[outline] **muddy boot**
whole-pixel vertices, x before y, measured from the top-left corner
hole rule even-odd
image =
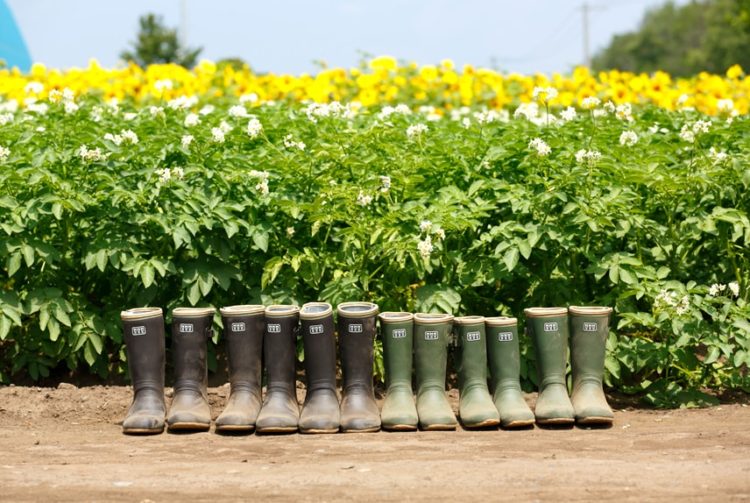
[[[453,316],[446,314],[432,314],[418,313],[414,315],[415,329],[414,337],[415,359],[415,366],[417,386],[417,408],[420,427],[424,430],[454,430],[457,426],[457,421],[454,413],[448,401],[445,390],[447,363],[447,353],[452,325]]]
[[[403,312],[385,312],[379,315],[383,348],[383,354],[387,391],[381,413],[382,427],[387,430],[402,431],[417,430],[418,418],[412,387],[413,347],[413,314]]]
[[[339,401],[336,389],[336,353],[335,330],[331,304],[314,302],[303,305],[300,312],[301,326],[303,336],[305,376],[307,390],[299,421],[299,428],[301,433],[335,433],[339,431],[340,421]]]
[[[533,426],[535,419],[534,415],[524,400],[520,384],[520,357],[517,322],[516,318],[501,317],[485,318],[488,353],[491,375],[491,388],[493,392],[493,400],[500,416],[501,426],[505,428],[515,428]]]
[[[500,422],[498,412],[489,394],[487,383],[487,353],[485,339],[485,318],[481,316],[464,316],[454,318],[454,329],[458,337],[459,350],[458,369],[459,387],[460,391],[459,414],[463,426],[467,428],[477,428],[497,426]]]
[[[211,413],[207,395],[207,341],[212,336],[213,308],[177,308],[172,311],[172,348],[174,367],[174,394],[167,418],[168,429],[172,431],[177,430],[187,430],[204,431],[210,429]]]
[[[161,433],[164,428],[166,406],[164,396],[165,348],[164,322],[161,308],[136,308],[121,312],[121,316],[130,377],[135,396],[123,422],[123,434],[148,434]]]
[[[580,424],[597,424],[610,425],[613,421],[613,413],[607,402],[602,386],[606,345],[609,329],[609,318],[612,312],[611,307],[586,307],[572,306],[569,308],[571,331],[571,359],[573,382],[573,389],[571,398],[575,411],[576,421]]]
[[[536,420],[538,424],[547,425],[561,425],[572,424],[575,419],[575,412],[568,396],[566,380],[566,372],[568,341],[568,329],[567,308],[529,308],[524,310],[527,318],[527,328],[534,341],[537,359],[539,392],[535,409]]]
[[[295,364],[296,360],[296,335],[298,327],[299,313],[299,307],[288,305],[274,305],[266,308],[265,314],[266,326],[264,337],[264,357],[267,374],[267,387],[266,396],[256,423],[256,430],[261,433],[289,433],[298,431],[299,408],[296,396]]]
[[[380,412],[374,398],[373,379],[374,342],[376,331],[376,318],[378,311],[378,305],[366,302],[348,302],[337,305],[339,341],[344,382],[341,406],[341,428],[343,432],[377,432],[381,427]]]
[[[262,344],[265,326],[264,305],[238,305],[221,308],[221,313],[229,367],[230,395],[224,410],[215,422],[217,432],[252,432],[255,428],[255,422],[261,407]]]

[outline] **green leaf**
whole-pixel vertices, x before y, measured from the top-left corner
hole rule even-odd
[[[266,262],[261,279],[261,288],[264,289],[273,282],[279,273],[284,264],[283,258],[278,256],[270,259]]]
[[[57,320],[53,318],[50,318],[47,324],[47,329],[49,333],[49,337],[51,341],[57,341],[60,333],[60,326]]]
[[[519,260],[519,249],[514,247],[510,247],[506,252],[503,257],[503,261],[505,264],[510,273],[516,266]]]
[[[96,264],[98,268],[103,273],[105,270],[108,258],[106,249],[99,249],[95,255]]]
[[[255,244],[261,251],[266,252],[268,251],[269,236],[267,232],[254,232],[252,237]]]
[[[0,340],[5,340],[10,331],[12,327],[11,321],[8,317],[4,316],[0,316]]]
[[[21,247],[21,252],[25,261],[27,267],[31,267],[33,264],[35,255],[34,248],[26,244]]]
[[[201,297],[200,287],[197,281],[191,285],[188,291],[188,295],[187,296],[189,301],[191,305],[196,305],[200,301]]]
[[[141,268],[140,273],[144,287],[147,288],[151,286],[154,282],[155,278],[155,270],[152,264],[147,262]]]
[[[21,254],[17,252],[12,254],[8,258],[7,262],[7,266],[8,276],[11,277],[20,269],[21,263]]]

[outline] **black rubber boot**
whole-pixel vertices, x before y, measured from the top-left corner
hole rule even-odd
[[[129,371],[134,393],[133,401],[123,422],[123,434],[153,434],[163,432],[165,421],[164,374],[165,362],[165,343],[163,314],[161,308],[136,308],[121,312],[121,316],[126,347]]]
[[[374,398],[373,378],[374,340],[376,332],[376,317],[379,309],[376,304],[365,302],[348,302],[337,305],[339,340],[344,381],[343,397],[341,404],[341,428],[343,432],[377,432],[381,425],[380,412]]]
[[[335,433],[339,431],[340,423],[339,401],[336,389],[336,356],[335,331],[332,308],[328,303],[312,302],[303,305],[300,312],[305,357],[304,361],[307,390],[299,421],[299,428],[302,433]]]
[[[264,338],[264,357],[267,374],[267,387],[266,396],[256,423],[256,430],[261,433],[289,433],[298,431],[299,407],[296,397],[295,365],[296,357],[296,338],[299,316],[299,308],[291,305],[274,305],[266,308],[265,314],[266,322],[266,328]]]
[[[167,418],[168,430],[184,430],[205,431],[210,428],[211,413],[207,395],[207,341],[212,335],[214,308],[177,308],[172,311],[172,349],[174,365],[174,394]]]
[[[223,322],[229,368],[230,388],[230,397],[224,410],[216,420],[216,432],[249,432],[255,430],[255,423],[261,407],[261,388],[263,336],[265,328],[264,305],[239,305],[226,307],[220,310]]]

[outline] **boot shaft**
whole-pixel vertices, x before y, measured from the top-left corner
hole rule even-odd
[[[176,392],[182,389],[191,389],[205,393],[207,385],[207,341],[212,335],[212,328],[214,308],[175,308],[172,312],[172,348],[174,367],[174,387]]]
[[[487,383],[487,362],[485,322],[485,318],[481,316],[463,316],[454,319],[454,331],[457,336],[459,350],[458,369],[459,386],[463,391],[468,386],[480,385],[485,387]]]
[[[136,391],[143,388],[151,388],[162,391],[164,386],[165,360],[165,337],[163,313],[161,308],[135,308],[121,312],[121,317],[126,348],[130,378],[133,386]]]
[[[301,326],[303,341],[305,374],[308,393],[313,390],[325,388],[335,391],[336,369],[336,353],[335,330],[332,307],[329,303],[314,302],[303,304],[300,312]]]
[[[528,308],[524,310],[527,318],[526,327],[534,342],[537,361],[539,388],[541,389],[550,384],[557,384],[566,385],[565,377],[566,373],[569,331],[568,322],[567,308]]]
[[[299,308],[291,305],[271,305],[265,310],[264,357],[267,374],[267,387],[268,391],[277,389],[286,391],[294,394],[295,386],[296,338],[298,329],[299,315]]]
[[[612,311],[611,307],[585,306],[571,306],[569,310],[571,335],[570,345],[571,349],[571,362],[574,386],[582,380],[594,381],[601,383],[604,371],[604,364],[606,348],[606,343],[609,331],[609,321]]]
[[[264,305],[238,305],[220,308],[225,338],[231,388],[245,387],[252,390],[260,389],[262,370],[262,356],[263,338],[265,326]]]
[[[485,319],[485,325],[487,333],[487,343],[488,357],[491,375],[491,387],[493,391],[505,385],[519,385],[520,359],[517,319],[513,317],[494,317]]]
[[[415,366],[418,390],[422,390],[425,386],[445,388],[447,361],[447,354],[453,320],[453,316],[448,314],[418,313],[414,315],[414,332]]]
[[[373,382],[374,341],[376,332],[376,319],[378,312],[378,306],[372,303],[364,302],[348,302],[337,305],[339,342],[345,390],[353,386],[372,390]]]
[[[379,315],[381,334],[381,338],[383,342],[383,353],[386,382],[388,388],[394,384],[407,385],[411,389],[413,361],[413,335],[414,329],[413,314],[404,312],[384,312]]]

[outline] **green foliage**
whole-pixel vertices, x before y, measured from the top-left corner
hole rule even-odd
[[[750,68],[750,53],[747,49],[750,45],[750,0],[694,0],[689,3],[678,6],[671,2],[647,12],[638,30],[613,37],[610,45],[598,53],[593,60],[593,67],[598,70],[616,69],[638,72],[653,72],[661,70],[676,76],[692,75],[702,71],[721,73],[734,64]]]
[[[176,29],[167,28],[164,24],[162,18],[150,13],[140,17],[139,22],[139,30],[136,41],[132,43],[132,50],[123,51],[120,56],[124,61],[131,61],[143,67],[152,64],[174,63],[189,68],[194,66],[200,53],[202,52],[202,48],[193,49],[181,46]]]
[[[256,137],[247,132],[248,121],[228,98],[216,98],[197,126],[185,127],[185,115],[203,104],[108,105],[90,96],[69,114],[62,103],[52,103],[46,115],[18,112],[0,131],[0,144],[11,150],[0,166],[0,374],[4,382],[24,374],[39,379],[60,366],[106,375],[124,369],[119,312],[128,307],[155,305],[170,310],[176,306],[364,300],[378,303],[381,310],[446,311],[456,314],[520,315],[527,306],[612,305],[616,311],[606,364],[608,385],[624,392],[642,394],[655,405],[699,405],[712,400],[700,390],[743,389],[750,392],[750,329],[747,285],[750,280],[750,172],[747,168],[750,121],[702,117],[691,111],[638,110],[634,122],[585,113],[568,122],[537,125],[524,119],[484,121],[489,116],[458,112],[469,124],[447,118],[431,122],[421,113],[380,115],[379,110],[315,112],[279,102],[251,109],[264,128]],[[534,381],[533,353],[524,340],[522,374],[526,387]],[[678,134],[701,118],[711,124],[690,143]],[[575,153],[583,148],[602,152],[596,163],[578,162]],[[528,142],[537,136],[549,144],[552,153],[540,157]],[[637,146],[622,146],[618,140],[624,129],[638,133]],[[409,126],[426,123],[428,130],[409,137]]]

